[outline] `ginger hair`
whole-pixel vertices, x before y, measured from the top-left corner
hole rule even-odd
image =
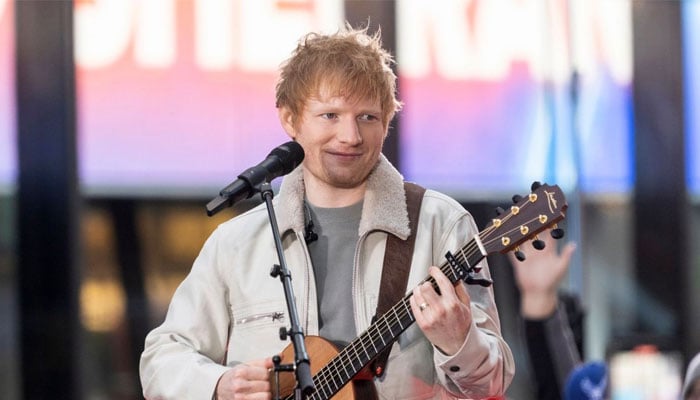
[[[282,64],[279,80],[276,87],[276,108],[287,107],[291,112],[295,124],[304,109],[307,99],[319,95],[322,89],[331,95],[344,97],[350,100],[355,100],[367,98],[373,101],[378,100],[382,110],[382,122],[386,128],[396,112],[400,110],[401,103],[396,96],[396,75],[392,69],[394,62],[393,57],[382,46],[379,31],[370,36],[365,28],[354,29],[347,24],[344,29],[332,34],[309,33],[302,38],[290,57]]]

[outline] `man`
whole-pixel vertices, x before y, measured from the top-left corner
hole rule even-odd
[[[343,346],[369,326],[377,308],[385,246],[390,234],[406,240],[410,233],[403,178],[380,153],[391,121],[400,104],[396,97],[396,77],[391,69],[392,58],[381,46],[379,35],[369,36],[365,30],[346,29],[333,35],[307,34],[282,69],[277,88],[277,108],[282,127],[305,151],[304,163],[285,178],[275,199],[275,209],[304,334],[322,336]],[[146,398],[271,398],[269,371],[273,364],[271,358],[288,344],[279,339],[278,330],[289,323],[281,284],[266,273],[278,261],[264,204],[221,225],[206,242],[191,271],[174,295],[165,322],[147,336],[141,363],[141,377]],[[503,339],[491,288],[453,284],[434,265],[443,263],[445,252],[460,249],[477,231],[472,218],[456,201],[428,189],[423,198],[406,292],[415,287],[409,303],[416,322],[400,335],[392,349],[385,372],[374,380],[380,399],[479,398],[503,395],[515,370],[510,350]],[[319,239],[306,244],[304,232],[312,222]],[[440,294],[429,284],[419,284],[430,275],[438,282]],[[491,277],[486,262],[482,262],[481,277]]]

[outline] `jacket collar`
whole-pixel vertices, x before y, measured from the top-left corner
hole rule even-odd
[[[374,230],[381,230],[392,234],[404,240],[410,235],[405,191],[403,185],[403,177],[382,154],[379,161],[368,178],[359,230],[359,236]],[[299,166],[284,178],[280,188],[276,203],[280,233],[292,229],[297,232],[303,232],[305,223],[303,203],[305,187],[303,180],[303,166]]]

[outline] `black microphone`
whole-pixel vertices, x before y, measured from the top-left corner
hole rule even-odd
[[[305,244],[309,244],[317,240],[318,240],[318,234],[313,231],[314,226],[313,221],[309,220],[309,221],[306,225],[304,230],[304,234]]]
[[[212,216],[217,212],[224,208],[232,205],[241,200],[249,198],[255,193],[258,185],[289,173],[297,167],[302,161],[304,157],[304,152],[302,147],[296,141],[290,141],[279,146],[272,150],[265,159],[257,165],[246,170],[238,176],[236,180],[221,190],[218,196],[209,202],[206,206],[208,216]]]

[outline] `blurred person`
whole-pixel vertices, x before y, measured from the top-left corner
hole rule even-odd
[[[560,289],[561,283],[566,274],[577,245],[572,242],[565,244],[560,251],[555,239],[549,234],[543,234],[538,238],[544,242],[544,248],[539,250],[529,243],[524,243],[519,249],[525,258],[521,261],[517,259],[514,252],[509,252],[508,257],[513,267],[517,289],[520,295],[519,316],[522,320],[524,341],[537,400],[562,400],[567,380],[572,373],[582,362],[583,311],[577,296]]]
[[[693,357],[688,366],[684,380],[682,391],[682,400],[700,400],[700,352]]]
[[[379,33],[370,36],[366,30],[346,27],[333,35],[311,33],[302,38],[293,54],[282,67],[275,94],[280,122],[287,135],[303,147],[305,155],[302,165],[285,177],[274,200],[286,258],[292,276],[304,334],[322,336],[341,348],[369,326],[377,306],[385,247],[392,237],[415,240],[405,292],[413,287],[410,305],[415,321],[392,346],[386,370],[371,379],[380,398],[405,399],[485,398],[502,396],[513,377],[514,367],[511,351],[502,337],[492,288],[451,282],[435,265],[441,264],[447,251],[455,251],[477,232],[472,216],[458,202],[436,191],[426,190],[421,198],[416,230],[410,230],[405,184],[402,176],[381,153],[390,122],[402,104],[396,99],[396,77],[392,70],[392,57],[381,46]],[[264,204],[219,226],[206,242],[189,273],[174,294],[164,322],[147,336],[139,370],[146,398],[209,399],[270,398],[272,389],[269,378],[273,355],[279,354],[287,344],[278,338],[278,330],[288,322],[284,296],[278,282],[266,273],[278,261]],[[483,259],[479,277],[490,278],[488,263]],[[437,283],[438,291],[429,283],[421,283],[428,275]]]

